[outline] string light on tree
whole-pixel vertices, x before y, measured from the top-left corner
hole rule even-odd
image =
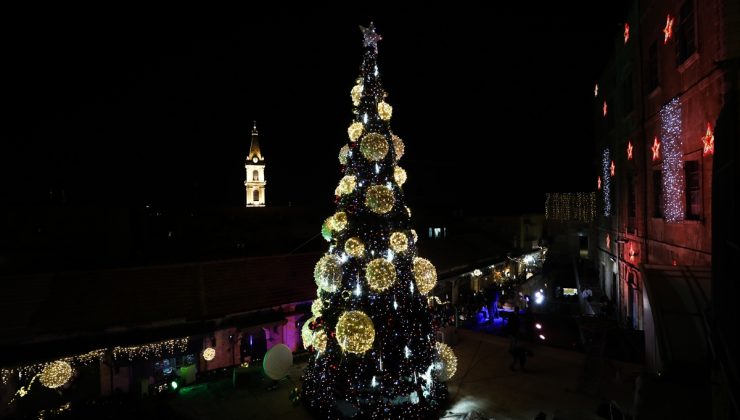
[[[341,196],[343,195],[347,195],[352,193],[356,187],[356,177],[351,175],[347,175],[340,180],[339,184],[335,190],[335,195]]]
[[[392,140],[395,151],[395,155],[396,161],[399,161],[403,155],[405,151],[405,146],[401,138],[393,133],[392,138]]]
[[[430,261],[424,258],[416,257],[413,262],[413,271],[416,285],[420,293],[425,295],[435,287],[437,280],[437,274],[436,269]]]
[[[357,143],[350,143],[340,160],[343,175],[355,177],[354,189],[348,181],[340,181],[336,191],[336,211],[347,214],[345,229],[336,230],[334,216],[327,221],[330,245],[327,255],[316,267],[315,276],[320,289],[317,293],[323,304],[317,318],[301,331],[305,342],[311,342],[313,350],[303,376],[302,399],[317,419],[337,417],[336,407],[339,402],[366,418],[433,418],[447,395],[446,385],[430,370],[438,357],[434,342],[436,328],[427,296],[436,283],[436,271],[431,264],[421,267],[417,259],[417,238],[411,227],[411,212],[406,205],[402,186],[406,178],[405,171],[397,165],[405,151],[404,143],[390,128],[392,109],[386,102],[387,95],[381,84],[377,58],[378,35],[372,25],[363,29],[364,55],[360,77],[353,92],[353,124],[360,122],[362,129],[353,131]],[[404,346],[409,349],[409,359],[405,358]]]
[[[365,250],[365,246],[361,239],[357,237],[350,237],[345,243],[344,251],[351,256],[357,258],[363,257]]]
[[[332,292],[336,291],[340,284],[342,275],[342,264],[340,259],[336,256],[332,254],[325,254],[316,265],[314,271],[314,278],[319,288],[327,292]]]
[[[336,326],[336,334],[337,342],[344,351],[359,354],[364,353],[372,347],[375,339],[375,329],[372,321],[364,312],[358,311],[347,311],[340,316]]]
[[[354,122],[349,126],[347,131],[349,137],[352,142],[356,141],[362,134],[364,130],[364,126],[362,122]]]
[[[394,264],[386,259],[382,258],[378,258],[369,262],[366,268],[366,279],[370,288],[377,292],[381,292],[392,286],[396,280],[396,272]]]
[[[377,107],[378,109],[378,113],[381,119],[386,121],[390,120],[390,119],[392,115],[392,106],[383,101],[379,102]]]
[[[358,106],[360,103],[362,97],[363,87],[361,80],[351,89],[351,96],[352,102],[354,106]]]
[[[390,247],[393,251],[398,253],[406,251],[408,248],[408,238],[403,232],[397,231],[390,234]]]
[[[437,371],[441,381],[445,382],[452,378],[456,372],[458,360],[453,350],[446,344],[441,342],[437,342],[436,347],[438,355]]]
[[[345,144],[340,150],[338,157],[339,159],[340,164],[344,166],[348,164],[347,163],[349,155],[349,150],[350,152],[349,146]]]
[[[312,303],[311,308],[311,312],[314,317],[318,317],[321,316],[321,313],[323,309],[323,302],[321,298],[317,297]]]
[[[369,133],[362,138],[360,145],[360,149],[365,158],[374,162],[380,161],[384,159],[389,150],[388,142],[383,135],[376,133]]]
[[[664,217],[666,222],[672,223],[682,221],[685,215],[683,195],[684,191],[684,176],[681,126],[682,122],[681,115],[681,106],[679,98],[675,98],[662,107],[660,112],[661,124],[661,136],[663,144],[662,179],[663,183]]]
[[[666,20],[666,24],[663,30],[664,36],[664,45],[668,43],[668,41],[672,38],[673,34],[674,17],[673,19],[670,14],[668,14]]]
[[[400,186],[402,186],[405,182],[407,178],[407,176],[406,171],[402,168],[398,166],[397,165],[394,169],[394,179],[396,183]]]
[[[311,331],[310,324],[315,321],[315,316],[305,321],[301,329],[301,336],[304,348],[308,350],[313,344],[314,331]]]
[[[385,186],[375,185],[368,188],[366,192],[365,202],[365,206],[374,213],[383,214],[388,213],[393,208],[395,199],[392,191]]]
[[[711,125],[708,121],[706,133],[704,137],[702,137],[703,147],[703,155],[705,156],[709,155],[713,155],[714,151],[714,137],[713,130]]]

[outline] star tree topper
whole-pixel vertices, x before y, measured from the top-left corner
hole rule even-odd
[[[376,33],[376,29],[372,21],[368,27],[359,26],[363,34],[363,43],[365,47],[373,47],[377,53],[377,43],[383,38],[378,34]]]

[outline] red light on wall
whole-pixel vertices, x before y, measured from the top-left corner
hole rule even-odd
[[[673,30],[674,18],[672,18],[669,13],[667,16],[665,29],[663,29],[664,35],[664,45],[668,43],[668,41],[672,38],[673,34]]]
[[[628,23],[625,23],[624,26],[624,43],[626,44],[628,41],[630,37],[630,27]]]
[[[615,165],[613,159],[611,162],[610,169],[610,173],[612,177],[615,176]]]
[[[652,153],[652,160],[654,161],[659,159],[660,155],[660,142],[657,137],[654,137],[654,142],[652,148],[651,147]]]
[[[600,176],[598,176],[597,179],[597,189],[600,190],[601,190],[602,181],[601,180]]]
[[[611,241],[610,235],[611,234],[607,233],[605,243],[606,241],[606,245],[607,249],[610,249]]]
[[[634,262],[635,258],[635,255],[637,255],[637,252],[635,251],[632,243],[630,243],[629,251],[628,255],[631,262]]]
[[[703,155],[709,155],[714,153],[714,137],[712,128],[711,123],[707,123],[707,128],[706,135],[702,139],[704,145],[703,148]]]
[[[598,93],[599,89],[598,84],[595,84],[594,91],[594,96],[597,97],[598,97]]]
[[[628,160],[632,160],[633,156],[633,147],[631,143],[632,142],[628,140],[627,154]]]
[[[606,117],[607,113],[607,104],[605,100],[603,103],[603,116]]]

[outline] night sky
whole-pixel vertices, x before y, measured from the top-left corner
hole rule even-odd
[[[7,11],[2,43],[4,80],[2,91],[5,113],[2,126],[0,201],[15,205],[37,205],[51,202],[74,206],[243,206],[244,157],[248,151],[252,121],[257,120],[266,167],[268,205],[329,203],[340,176],[337,152],[347,140],[346,129],[352,118],[349,93],[361,65],[362,47],[359,25],[373,21],[384,39],[380,44],[380,70],[393,112],[392,127],[406,142],[406,154],[400,163],[410,175],[404,190],[412,206],[438,204],[497,214],[542,209],[544,191],[586,191],[594,188],[593,117],[593,85],[621,29],[625,7],[619,1],[596,5],[519,2],[522,6],[436,4],[342,8],[325,6],[230,10],[172,9],[31,9]]]

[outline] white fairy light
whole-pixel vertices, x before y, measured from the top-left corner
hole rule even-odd
[[[603,200],[603,212],[604,216],[610,216],[611,210],[610,183],[611,175],[610,162],[611,164],[610,152],[608,148],[605,148],[603,152],[602,159],[602,178],[603,182],[602,186]]]
[[[672,223],[682,221],[685,215],[683,195],[684,191],[684,172],[681,131],[681,108],[679,98],[674,98],[660,110],[661,121],[662,157],[662,175],[664,210],[665,221]]]

